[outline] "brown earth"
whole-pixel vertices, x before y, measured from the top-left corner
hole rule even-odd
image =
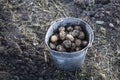
[[[111,0],[111,2],[103,4],[103,3],[92,5],[94,6],[87,6],[83,7],[79,4],[75,4],[73,0],[19,0],[0,0],[0,80],[120,80],[120,25],[120,0]],[[93,45],[88,51],[85,61],[85,63],[81,66],[79,70],[71,72],[72,71],[65,71],[57,69],[53,64],[53,62],[45,45],[44,40],[45,34],[47,31],[49,27],[51,22],[55,20],[64,17],[75,17],[80,18],[84,20],[89,23],[93,30],[95,35],[95,37]]]

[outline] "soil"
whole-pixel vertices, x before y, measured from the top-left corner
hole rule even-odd
[[[102,3],[91,6],[82,7],[81,5],[77,4],[72,0],[17,0],[0,0],[0,80],[120,80],[120,25],[120,0],[111,0],[111,2],[104,4],[102,4]],[[91,26],[95,34],[94,39],[95,37],[94,42],[91,48],[90,47],[86,56],[84,64],[81,66],[79,70],[75,71],[66,71],[60,70],[55,67],[47,49],[44,42],[45,35],[52,21],[65,17],[75,17],[80,18],[86,21]]]

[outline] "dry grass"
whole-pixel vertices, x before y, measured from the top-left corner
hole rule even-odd
[[[57,19],[64,17],[69,17],[73,16],[70,14],[72,13],[69,9],[68,11],[67,5],[62,5],[64,4],[59,1],[55,0],[31,0],[31,2],[30,3],[24,2],[20,3],[19,4],[17,0],[8,2],[8,0],[5,1],[3,0],[2,3],[4,3],[4,10],[10,10],[10,11],[12,15],[12,22],[9,23],[11,23],[18,27],[22,34],[24,34],[31,42],[32,40],[33,45],[43,45],[44,38],[45,37],[39,38],[38,37],[36,33],[40,33],[44,36],[46,32],[49,27],[51,22]],[[64,80],[65,75],[69,75],[76,80],[79,80],[86,77],[89,79],[87,80],[118,80],[120,79],[118,75],[119,74],[120,74],[119,70],[119,66],[115,66],[114,63],[115,60],[118,59],[117,64],[120,64],[120,60],[118,56],[117,58],[115,53],[112,49],[111,46],[112,45],[108,43],[106,39],[106,35],[101,32],[102,31],[97,31],[97,29],[96,29],[98,25],[96,25],[89,20],[89,17],[84,17],[80,16],[77,18],[81,18],[89,23],[93,29],[95,34],[95,39],[93,45],[89,50],[87,56],[85,60],[85,64],[81,66],[81,70],[80,71],[76,71],[74,74],[71,72],[66,72],[66,71],[62,74],[64,75],[63,78]],[[45,50],[43,53],[45,58],[45,62],[47,62],[49,56],[45,55],[45,53],[50,54]],[[22,16],[23,17],[27,17],[26,16],[28,17],[27,20],[23,20]],[[57,70],[59,71],[55,73],[57,73],[61,74],[61,71]],[[117,55],[120,54],[119,51],[117,52]],[[118,47],[118,50],[119,50],[120,47]],[[41,42],[38,42],[39,41]]]

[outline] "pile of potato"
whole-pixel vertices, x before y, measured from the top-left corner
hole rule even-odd
[[[77,25],[78,26],[69,26],[63,27],[65,26],[60,26],[57,30],[50,38],[49,43],[50,41],[49,45],[51,49],[62,52],[73,52],[78,51],[82,49],[87,46],[88,42],[87,38],[86,35],[87,37],[85,30],[84,31],[82,27]]]

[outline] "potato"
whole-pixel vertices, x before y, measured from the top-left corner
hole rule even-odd
[[[66,37],[66,39],[68,39],[72,41],[74,41],[74,37],[70,34],[67,34]]]
[[[52,42],[56,42],[58,39],[59,38],[55,35],[52,35],[51,38],[50,42],[51,41]]]
[[[71,48],[71,41],[70,40],[67,40],[63,41],[63,43],[66,49],[67,48]]]

